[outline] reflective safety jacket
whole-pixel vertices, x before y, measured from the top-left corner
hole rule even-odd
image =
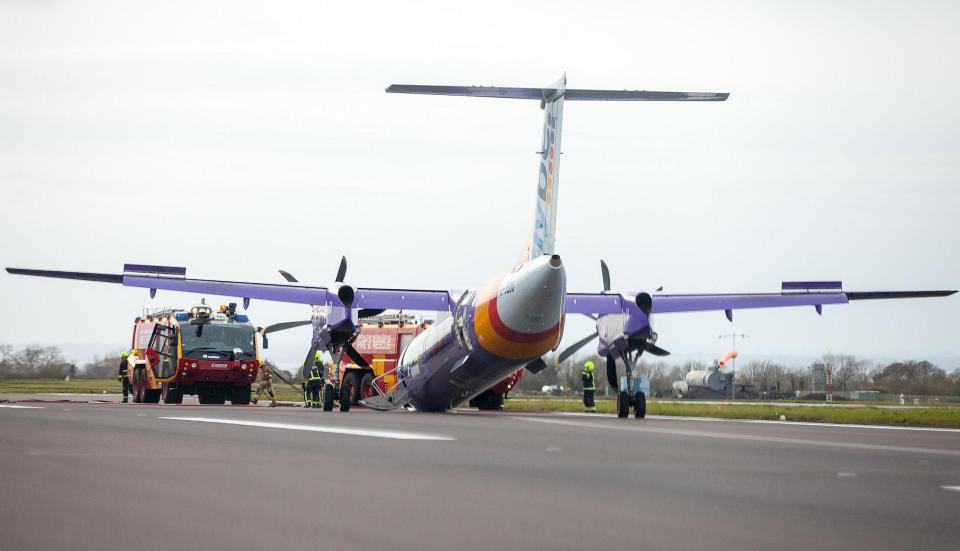
[[[309,381],[315,381],[323,379],[323,371],[322,364],[315,363],[312,367],[310,371],[309,377]]]
[[[260,375],[259,379],[262,384],[268,384],[272,383],[272,377],[273,373],[270,367],[265,365],[261,366],[259,375]]]
[[[120,364],[118,374],[120,376],[126,376],[128,373],[128,362],[127,358],[122,358]]]
[[[583,371],[581,374],[581,379],[583,386],[583,390],[595,390],[595,374],[590,371]]]

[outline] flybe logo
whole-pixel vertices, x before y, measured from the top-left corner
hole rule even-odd
[[[555,178],[557,159],[556,143],[558,135],[557,126],[562,101],[554,101],[547,104],[545,111],[545,120],[541,150],[541,158],[538,185],[538,196],[533,246],[531,257],[535,257],[544,254],[545,239],[553,231],[550,227],[551,221],[548,216],[554,202]]]

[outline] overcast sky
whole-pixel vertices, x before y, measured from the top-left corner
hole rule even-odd
[[[186,266],[189,276],[279,282],[278,267],[314,284],[332,280],[341,254],[351,261],[347,280],[356,286],[477,287],[513,264],[532,227],[542,113],[535,102],[384,94],[389,83],[543,86],[567,71],[569,87],[730,92],[727,103],[567,103],[565,107],[557,241],[572,292],[600,289],[599,258],[611,264],[614,288],[677,291],[778,291],[781,280],[840,278],[848,290],[953,289],[960,287],[960,85],[960,8],[954,2],[591,2],[375,3],[12,1],[0,6],[0,265],[119,273],[125,261]],[[960,298],[826,306],[821,318],[811,308],[736,312],[733,325],[720,313],[660,316],[655,322],[662,346],[679,354],[720,355],[727,347],[716,336],[732,330],[749,334],[741,355],[811,357],[831,350],[876,358],[959,357]],[[161,291],[153,302],[145,291],[110,285],[13,277],[0,273],[0,342],[125,346],[132,319],[146,305],[186,305],[200,298]],[[308,315],[305,307],[254,302],[249,312],[258,326]],[[278,345],[298,346],[310,336],[306,329],[270,339]],[[566,343],[591,331],[589,319],[568,322]]]

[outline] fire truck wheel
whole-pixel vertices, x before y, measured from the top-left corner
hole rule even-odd
[[[323,411],[329,412],[333,410],[334,400],[334,395],[335,391],[333,385],[329,383],[325,383],[323,391]]]
[[[376,391],[373,387],[373,382],[374,378],[371,373],[366,373],[363,377],[361,381],[360,387],[361,393],[361,399],[366,399],[371,397],[375,395]]]
[[[249,405],[251,400],[251,389],[249,384],[244,386],[234,387],[231,394],[231,403],[234,405]]]
[[[645,418],[646,412],[646,398],[644,392],[638,392],[635,399],[635,418],[640,419]]]
[[[354,381],[353,375],[351,372],[345,379],[341,385],[340,399],[339,410],[342,412],[348,412],[350,408],[353,391],[352,390],[355,385],[351,385]]]
[[[164,404],[181,404],[183,399],[183,391],[181,387],[174,388],[170,388],[169,383],[162,383],[162,400]]]
[[[363,398],[362,391],[362,383],[363,375],[357,371],[356,373],[349,373],[345,380],[349,390],[350,401],[351,405],[357,404]]]
[[[143,395],[143,403],[159,403],[161,396],[161,389],[150,389],[144,388]],[[146,382],[144,381],[144,387]]]
[[[617,405],[617,416],[620,418],[625,418],[629,416],[630,399],[628,393],[624,391],[618,392]]]

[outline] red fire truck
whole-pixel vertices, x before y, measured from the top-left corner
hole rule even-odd
[[[355,348],[371,367],[367,368],[355,364],[345,354],[341,361],[341,401],[349,398],[352,405],[378,392],[388,392],[396,383],[395,369],[402,353],[414,338],[428,327],[431,322],[423,320],[422,316],[402,313],[393,313],[362,319],[360,325],[360,332],[353,344]],[[502,408],[504,398],[509,391],[516,387],[522,375],[522,370],[518,370],[496,385],[470,401],[470,406],[485,410],[493,410]],[[329,373],[330,380],[336,380],[335,373]]]
[[[223,404],[229,399],[232,404],[249,404],[251,395],[250,390],[259,368],[259,350],[257,345],[256,330],[246,315],[237,312],[236,304],[222,305],[217,312],[202,302],[188,310],[168,308],[144,311],[143,315],[135,319],[131,342],[132,352],[128,359],[128,377],[133,388],[134,402],[180,404],[185,394],[197,395],[201,404]]]

